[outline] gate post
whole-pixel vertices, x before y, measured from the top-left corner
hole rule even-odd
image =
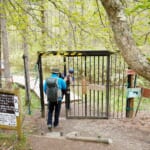
[[[39,80],[40,81],[39,85],[40,93],[41,107],[41,117],[43,117],[44,119],[45,115],[45,111],[44,100],[43,87],[43,76],[42,65],[41,54],[39,54],[37,63],[38,65]]]
[[[126,117],[128,118],[132,118],[133,117],[134,109],[134,98],[128,98],[127,96],[126,110]],[[135,72],[129,68],[128,67],[127,75],[128,73],[127,81],[128,79],[128,83],[127,88],[133,88],[134,86],[133,78],[135,73]]]

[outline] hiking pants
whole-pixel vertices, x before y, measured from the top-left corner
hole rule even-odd
[[[61,107],[61,101],[57,101],[59,102],[49,102],[48,107],[48,116],[47,125],[50,125],[48,124],[53,125],[54,125],[55,128],[59,123],[59,118]],[[54,124],[53,121],[53,111],[54,113]]]

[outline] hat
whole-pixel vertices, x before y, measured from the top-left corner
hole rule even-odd
[[[52,68],[51,71],[53,73],[59,73],[59,68]]]
[[[72,68],[70,68],[69,71],[69,73],[74,73],[74,69]]]

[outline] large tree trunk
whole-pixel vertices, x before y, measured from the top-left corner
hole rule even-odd
[[[129,66],[131,68],[139,74],[150,81],[150,64],[146,58],[147,57],[144,57],[140,51],[140,50],[136,45],[136,44],[133,38],[132,39],[132,34],[128,25],[126,17],[124,12],[123,5],[121,1],[122,0],[101,0],[102,4],[104,7],[106,11],[109,18],[110,23],[113,31],[117,46],[118,46],[122,54],[122,55]]]

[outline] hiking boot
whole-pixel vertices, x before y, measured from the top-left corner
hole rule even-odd
[[[58,128],[60,126],[56,125],[55,124],[54,128]]]
[[[52,129],[52,125],[50,123],[48,126],[49,131],[50,130]]]
[[[59,128],[59,124],[54,124],[54,128],[56,129]]]

